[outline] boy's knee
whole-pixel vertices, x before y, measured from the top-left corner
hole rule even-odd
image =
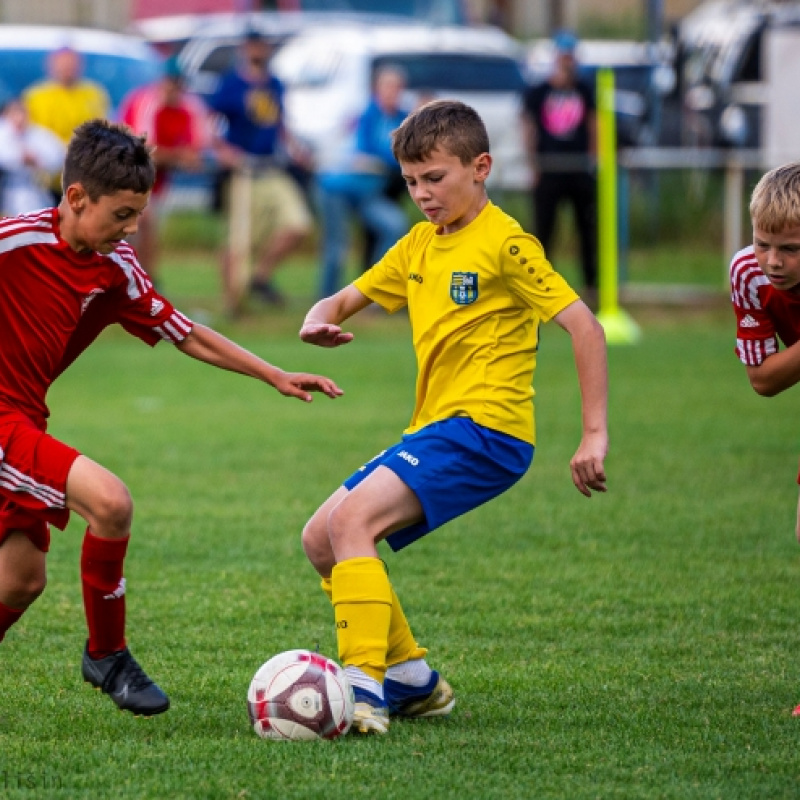
[[[328,540],[331,547],[335,550],[338,544],[342,542],[349,532],[352,532],[352,524],[346,503],[341,503],[332,510],[328,516],[327,527]]]
[[[98,528],[95,532],[109,538],[126,536],[130,531],[133,514],[133,502],[129,490],[121,481],[106,489],[97,501],[93,510],[94,521],[89,524]]]
[[[320,523],[316,516],[307,523],[302,532],[301,539],[302,546],[305,553],[310,562],[318,569],[328,563],[331,559],[331,548],[326,527]]]
[[[23,576],[19,576],[12,585],[3,587],[4,604],[12,608],[21,609],[26,609],[43,593],[47,583],[46,574],[42,572],[41,574],[31,574]]]
[[[314,528],[313,520],[310,520],[304,527],[301,534],[301,542],[303,549],[307,556],[311,557],[311,553],[317,548],[317,535]]]

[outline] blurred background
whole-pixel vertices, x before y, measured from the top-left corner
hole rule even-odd
[[[486,121],[496,162],[489,192],[530,230],[535,219],[529,195],[533,179],[521,121],[523,93],[548,79],[557,55],[552,36],[567,28],[576,35],[575,58],[580,77],[592,84],[598,69],[608,66],[615,76],[614,108],[617,125],[619,204],[618,236],[621,295],[630,302],[706,303],[724,300],[728,258],[748,240],[747,193],[762,170],[800,155],[800,127],[795,124],[794,84],[800,70],[800,2],[744,2],[733,0],[275,0],[0,0],[0,99],[8,103],[46,76],[48,55],[65,46],[81,53],[83,75],[103,86],[109,97],[109,117],[118,118],[123,99],[136,89],[158,81],[168,60],[179,74],[185,91],[207,102],[219,91],[221,77],[234,68],[243,36],[255,30],[271,44],[271,71],[284,83],[285,126],[306,154],[302,169],[311,174],[336,159],[370,97],[375,75],[385,66],[401,67],[405,80],[403,104],[407,109],[431,97],[456,97],[476,106]],[[225,205],[219,202],[218,160],[208,157],[203,170],[175,170],[159,209],[164,285],[195,292],[190,278],[169,274],[195,251],[211,261],[203,286],[218,296],[218,252],[229,236]],[[276,279],[287,296],[314,297],[321,254],[319,206],[313,190],[300,176],[316,228],[292,257],[303,262],[300,278],[283,268]],[[559,268],[580,285],[576,238],[568,209],[562,209],[550,255]],[[355,277],[361,261],[358,222],[352,222],[355,236],[349,243],[345,277]],[[405,198],[399,197],[410,223],[419,218]]]

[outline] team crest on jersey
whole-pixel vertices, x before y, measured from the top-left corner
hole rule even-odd
[[[104,289],[97,288],[90,291],[89,294],[84,297],[81,304],[81,315],[85,312],[87,308],[96,295],[104,293]]]
[[[465,305],[473,303],[478,297],[478,274],[466,272],[454,272],[451,277],[450,294],[451,298],[456,304]]]

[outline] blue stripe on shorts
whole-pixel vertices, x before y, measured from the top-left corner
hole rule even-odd
[[[412,434],[404,435],[401,442],[385,450],[362,467],[343,483],[350,491],[381,465],[388,467],[412,489],[421,503],[425,516],[423,521],[390,534],[386,540],[394,552],[401,549],[449,521],[481,505],[506,491],[524,475],[533,460],[534,448],[531,444],[477,424],[467,417],[455,417],[431,424]]]

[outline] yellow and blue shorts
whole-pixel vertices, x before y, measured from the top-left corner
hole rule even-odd
[[[415,433],[404,435],[401,441],[375,457],[347,479],[343,484],[350,491],[381,465],[388,467],[416,494],[426,515],[422,521],[390,534],[386,540],[393,551],[400,550],[449,521],[483,504],[506,491],[524,475],[533,460],[534,447],[529,443],[477,424],[468,418],[457,417],[430,424]]]

